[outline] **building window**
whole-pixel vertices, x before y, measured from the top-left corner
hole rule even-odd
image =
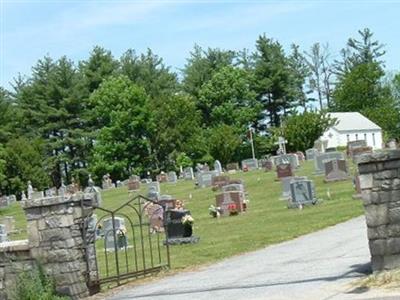
[[[376,144],[375,139],[375,135],[376,134],[372,133],[373,145],[374,147]]]
[[[357,142],[358,140],[358,134],[355,134],[355,138]]]
[[[351,141],[350,140],[350,136],[351,135],[347,134],[347,142]]]
[[[368,134],[364,133],[364,139],[367,144],[367,135]]]

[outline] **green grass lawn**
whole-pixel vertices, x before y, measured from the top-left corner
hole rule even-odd
[[[239,172],[230,177],[243,179],[250,201],[247,212],[237,216],[227,217],[216,219],[209,215],[208,208],[210,204],[215,204],[215,193],[210,188],[196,189],[193,181],[181,181],[177,184],[162,183],[161,188],[162,194],[169,194],[184,201],[186,208],[190,210],[195,220],[194,227],[194,235],[199,236],[200,240],[199,244],[175,246],[170,247],[171,266],[174,271],[203,264],[209,264],[227,257],[254,250],[276,243],[291,239],[347,220],[360,215],[363,213],[361,201],[351,199],[354,192],[351,180],[331,183],[323,183],[323,176],[316,176],[312,174],[314,169],[313,162],[306,162],[296,172],[296,176],[307,176],[315,182],[317,198],[323,200],[320,204],[302,209],[288,209],[285,201],[279,200],[282,190],[280,182],[275,181],[276,173],[272,172],[255,171],[245,173]],[[103,191],[103,207],[113,210],[128,201],[128,193],[126,187]],[[15,216],[17,228],[22,229],[22,233],[10,236],[12,240],[26,238],[26,224],[24,213],[17,202],[8,208],[0,210],[0,216]],[[145,195],[147,189],[143,184],[140,193]],[[328,188],[332,198],[327,200],[327,192]],[[192,199],[188,200],[191,193]]]

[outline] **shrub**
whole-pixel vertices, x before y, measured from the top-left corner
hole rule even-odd
[[[44,273],[43,269],[40,266],[36,269],[30,270],[26,270],[19,274],[13,293],[12,291],[11,299],[20,300],[66,300],[70,298],[56,295],[54,280],[50,277]]]

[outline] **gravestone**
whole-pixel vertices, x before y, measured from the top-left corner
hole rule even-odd
[[[53,188],[46,189],[44,192],[44,196],[47,197],[53,197],[58,195],[58,191],[56,187],[51,187]]]
[[[290,162],[285,164],[280,164],[276,166],[276,170],[278,179],[281,179],[285,177],[292,177],[294,176]]]
[[[137,177],[139,176],[133,175],[128,179],[128,181],[127,185],[128,191],[136,191],[140,189],[140,178]]]
[[[179,210],[173,209],[165,212],[166,237],[167,237],[166,243],[173,245],[178,244],[197,243],[199,240],[199,238],[192,235],[192,226],[182,224],[182,218],[187,215],[191,215],[189,210],[181,209]]]
[[[5,216],[0,219],[0,224],[3,224],[7,233],[11,233],[15,232],[15,218],[12,216]]]
[[[124,218],[119,217],[115,217],[114,220],[114,229],[113,226],[113,222],[112,218],[108,218],[103,221],[103,224],[105,248],[108,250],[114,251],[115,249],[114,237],[115,235],[117,239],[116,244],[117,242],[117,248],[123,248],[121,247],[123,244],[119,242],[120,236],[118,233],[121,229],[126,231],[125,222]],[[125,234],[125,238],[126,244],[127,246],[128,241],[127,234]]]
[[[284,177],[281,179],[282,185],[282,195],[281,199],[284,200],[286,200],[290,198],[291,194],[291,190],[290,186],[291,182],[296,181],[303,180],[307,180],[307,177],[302,176],[300,177]]]
[[[344,154],[341,152],[329,152],[327,153],[321,153],[317,154],[314,160],[315,173],[318,174],[320,174],[324,172],[324,163],[330,160],[344,160]]]
[[[287,142],[284,137],[278,137],[278,141],[274,144],[277,144],[278,145],[278,149],[277,153],[280,154],[286,154],[286,147],[285,145]]]
[[[0,208],[4,208],[9,206],[10,202],[9,204],[9,198],[6,196],[1,196],[0,199]]]
[[[9,204],[13,203],[17,201],[16,195],[10,195],[8,196]]]
[[[353,148],[351,151],[351,156],[354,162],[359,156],[361,156],[363,154],[372,154],[373,152],[373,148],[371,147],[365,146],[367,147],[361,147]]]
[[[344,160],[333,159],[328,161],[324,163],[325,174],[325,178],[324,181],[327,182],[346,180],[348,179],[348,171],[347,162]]]
[[[349,141],[347,144],[347,155],[351,157],[353,156],[352,153],[353,150],[360,147],[367,147],[367,143],[366,140],[359,140],[355,141]]]
[[[219,160],[216,160],[214,163],[214,170],[217,176],[221,175],[223,172],[222,166]]]
[[[152,233],[155,232],[163,232],[164,230],[164,210],[162,206],[158,204],[149,201],[145,203],[144,208],[145,213],[149,220],[150,226],[150,230]]]
[[[335,147],[329,147],[325,149],[325,151],[326,153],[331,152],[336,152],[337,150],[337,148]]]
[[[242,170],[247,168],[248,171],[257,170],[258,168],[258,163],[257,159],[251,159],[253,158],[249,159],[242,160]]]
[[[160,183],[162,183],[167,182],[167,178],[168,179],[166,174],[162,172],[161,174],[160,172],[160,174],[156,176],[156,180]]]
[[[30,200],[34,200],[44,198],[44,192],[42,191],[33,191],[30,196],[31,196]]]
[[[241,183],[231,183],[222,187],[222,192],[227,192],[234,191],[243,192],[244,194],[245,190],[244,185]]]
[[[265,162],[265,163],[264,167],[265,171],[272,171],[274,166],[273,160],[269,159]]]
[[[215,175],[215,173],[211,171],[203,171],[205,172],[200,172],[197,174],[197,178],[198,186],[202,188],[207,187],[211,187],[212,185],[212,180]]]
[[[188,167],[184,169],[184,179],[187,180],[194,180],[194,174],[193,169],[192,167]]]
[[[175,171],[172,171],[168,173],[168,183],[173,183],[173,184],[177,183],[177,175]]]
[[[291,190],[290,198],[288,202],[288,207],[291,208],[297,208],[305,205],[316,204],[317,200],[315,196],[315,192],[313,182],[310,180],[299,180],[297,181],[292,181],[290,184],[290,192]]]
[[[296,154],[300,162],[301,160],[301,162],[305,161],[305,156],[303,152],[299,151],[298,151],[294,154]]]
[[[239,170],[239,164],[237,163],[228,163],[226,167],[227,171],[235,171]]]
[[[153,181],[149,183],[148,182],[148,186],[147,184],[149,190],[151,189],[156,191],[156,192],[160,193],[160,183],[157,181]]]
[[[147,197],[152,200],[156,201],[159,199],[160,195],[160,185],[158,181],[153,181],[155,182],[150,182],[148,185],[148,192]]]
[[[296,154],[281,154],[283,155],[275,156],[274,159],[275,165],[286,164],[291,164],[291,166],[293,170],[299,167],[300,166],[299,161],[299,160]]]
[[[231,205],[234,204],[235,208],[238,213],[243,212],[243,203],[245,199],[245,196],[243,192],[239,191],[227,191],[216,195],[216,207],[219,207],[221,210],[221,216],[226,216],[230,214]]]
[[[173,197],[170,195],[161,195],[159,199],[158,201],[157,199],[157,204],[158,204],[163,207],[164,211],[171,210],[169,209],[174,209],[176,208],[176,204],[177,200]]]
[[[316,156],[318,153],[317,149],[311,148],[312,149],[307,149],[306,152],[306,159],[309,160],[314,160]]]
[[[387,148],[392,150],[396,150],[397,148],[397,143],[395,139],[391,139],[393,140],[389,140],[387,143]]]
[[[219,175],[221,176],[214,176],[212,179],[212,187],[219,188],[220,188],[228,184],[229,184],[230,179],[229,176]]]
[[[0,243],[7,242],[8,240],[8,238],[6,228],[4,224],[0,224]]]
[[[102,183],[102,189],[107,190],[105,189],[109,189],[114,187],[111,179],[110,174],[106,174],[103,176]]]

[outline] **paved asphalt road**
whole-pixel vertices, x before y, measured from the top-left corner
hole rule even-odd
[[[293,299],[297,300],[324,299],[334,300],[357,299],[400,299],[400,297],[388,297],[380,293],[373,293],[356,290],[349,284],[358,277],[370,272],[369,254],[364,217],[360,217],[344,223],[286,242],[268,247],[264,249],[224,260],[212,266],[191,272],[185,272],[121,291],[107,299],[112,300],[139,299],[172,300],[207,299],[205,300],[224,299],[234,300],[239,299]]]

